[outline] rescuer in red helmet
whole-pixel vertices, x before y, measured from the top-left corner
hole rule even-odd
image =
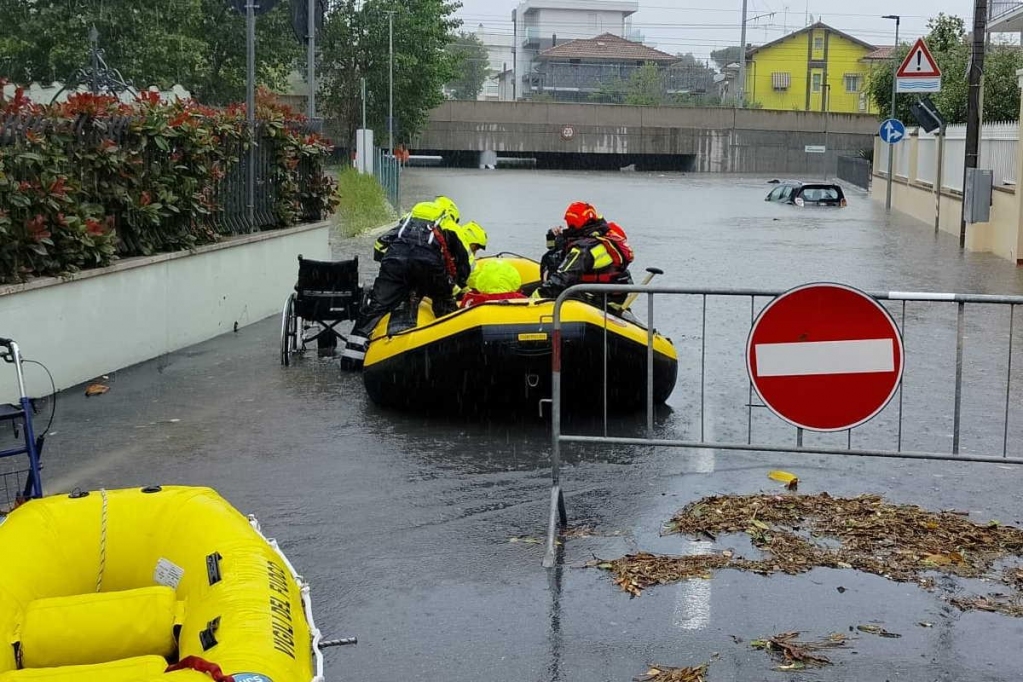
[[[563,290],[577,283],[599,283],[632,284],[632,278],[628,268],[634,257],[624,230],[615,223],[604,220],[592,205],[584,202],[574,202],[567,207],[564,217],[566,228],[552,228],[547,234],[548,251],[541,261],[541,285],[537,290],[537,297],[554,298]],[[625,294],[609,295],[609,302],[619,305],[627,298]]]

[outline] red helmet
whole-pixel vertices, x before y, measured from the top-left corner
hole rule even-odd
[[[574,202],[567,208],[564,216],[566,224],[569,229],[580,229],[589,223],[598,219],[598,216],[594,207],[588,203],[582,202]]]

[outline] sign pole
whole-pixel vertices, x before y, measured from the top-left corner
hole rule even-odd
[[[935,190],[936,205],[935,208],[935,234],[938,234],[940,227],[940,212],[942,183],[945,125],[943,122],[938,132],[937,143],[937,150]]]
[[[892,186],[893,180],[893,165],[894,145],[889,144],[888,149],[887,177],[886,192],[886,200],[885,204],[886,212],[890,213],[891,209]],[[890,118],[895,120],[896,116],[897,71],[893,71],[892,95],[891,97]],[[898,43],[900,20],[900,16],[894,16],[896,22],[895,41],[894,51],[898,49]]]

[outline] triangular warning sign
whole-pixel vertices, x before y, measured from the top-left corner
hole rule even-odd
[[[935,60],[929,51],[923,39],[919,37],[896,73],[897,78],[909,78],[918,77],[927,78],[940,77],[941,73]]]

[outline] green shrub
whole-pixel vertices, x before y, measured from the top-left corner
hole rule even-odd
[[[342,234],[346,236],[353,236],[397,218],[395,212],[388,202],[384,190],[372,174],[362,174],[349,166],[340,171],[338,181],[338,211],[337,216]]]
[[[73,95],[66,103],[47,106],[32,104],[19,89],[12,101],[0,101],[0,126],[17,127],[14,144],[0,145],[0,282],[21,281],[28,277],[60,275],[104,265],[114,258],[193,248],[248,226],[223,219],[229,201],[236,208],[245,204],[244,183],[227,181],[240,170],[239,160],[251,144],[243,104],[217,111],[190,101],[164,104],[155,93],[143,93],[137,102],[125,105],[112,97],[87,94]],[[331,149],[327,141],[302,129],[302,118],[261,91],[257,100],[258,142],[268,153],[270,168],[263,190],[272,197],[272,224],[263,227],[286,227],[304,220],[320,220],[337,208],[336,184],[324,167]]]

